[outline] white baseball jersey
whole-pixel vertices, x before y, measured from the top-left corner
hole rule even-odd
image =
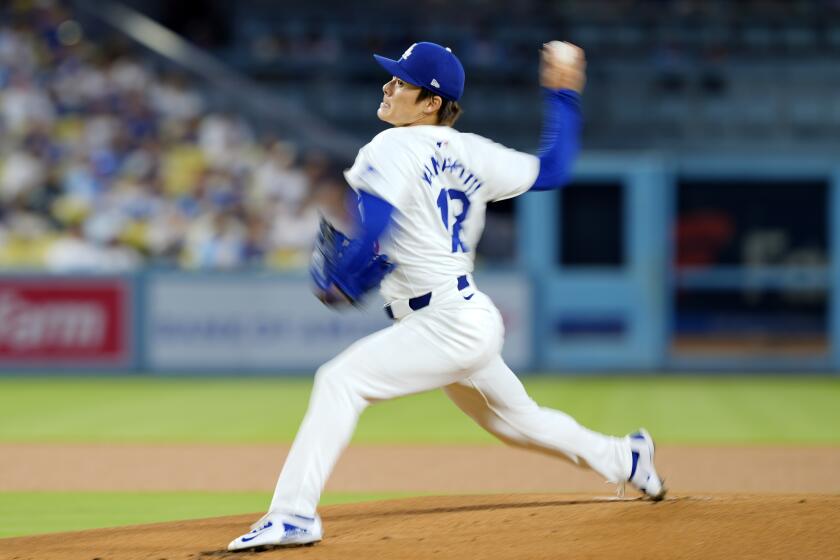
[[[397,264],[395,271],[384,278],[381,289],[385,301],[410,298],[423,294],[453,278],[472,272],[476,247],[484,227],[487,202],[514,197],[527,191],[535,181],[539,170],[538,157],[507,148],[478,135],[465,133],[443,126],[413,126],[386,129],[361,149],[352,168],[345,172],[346,181],[357,191],[364,190],[390,203],[395,209],[390,230],[381,243],[381,251]]]

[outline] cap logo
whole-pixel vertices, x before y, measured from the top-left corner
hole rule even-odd
[[[439,83],[436,79],[432,79],[431,84],[432,86],[436,88],[440,88],[440,84]]]
[[[401,59],[406,59],[412,55],[413,51],[413,50],[416,45],[416,43],[414,43],[402,54]]]

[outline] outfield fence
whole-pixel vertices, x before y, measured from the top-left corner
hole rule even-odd
[[[139,372],[155,374],[180,373],[268,373],[308,374],[359,338],[390,325],[378,297],[373,297],[363,309],[329,310],[313,296],[308,278],[301,274],[146,272],[130,276],[73,276],[17,275],[0,277],[0,368],[4,371],[58,371]],[[496,300],[508,328],[504,355],[510,366],[527,371],[534,366],[531,285],[523,274],[499,272],[483,276],[479,281],[482,289]]]

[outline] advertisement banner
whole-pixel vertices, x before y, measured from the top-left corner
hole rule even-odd
[[[363,309],[329,310],[312,295],[309,279],[279,276],[155,274],[147,277],[145,342],[147,366],[153,370],[171,372],[283,372],[310,373],[358,339],[390,324],[383,311],[381,300],[373,296]],[[530,287],[526,279],[516,275],[494,276],[486,280],[478,279],[478,287],[493,297],[505,318],[507,334],[504,356],[514,368],[528,367],[531,362],[531,330]]]
[[[25,366],[74,367],[110,365],[119,366],[129,365],[132,356],[131,307],[131,288],[129,282],[121,279],[83,278],[40,278],[34,279],[0,278],[0,367],[21,365]]]

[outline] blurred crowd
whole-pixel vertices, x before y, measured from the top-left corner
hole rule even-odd
[[[343,215],[345,188],[341,175],[326,157],[317,153],[300,154],[294,144],[275,137],[258,136],[250,125],[236,115],[210,110],[200,91],[180,74],[162,71],[131,49],[94,43],[86,37],[85,31],[61,3],[43,2],[16,2],[0,8],[0,268],[45,268],[55,271],[126,271],[145,266],[223,269],[246,266],[296,267],[306,263],[317,228],[319,210],[331,215]]]
[[[271,63],[299,58],[341,68],[357,56],[367,59],[370,52],[398,53],[421,36],[452,46],[470,69],[496,66],[500,60],[532,60],[535,39],[559,36],[584,42],[588,52],[597,51],[603,58],[626,57],[629,51],[656,58],[664,48],[693,50],[714,47],[716,51],[735,52],[757,48],[762,51],[795,46],[817,49],[827,46],[819,37],[825,34],[829,43],[836,44],[836,30],[840,20],[840,0],[563,0],[521,0],[515,3],[486,0],[461,0],[459,10],[448,11],[445,0],[395,0],[391,11],[376,11],[372,2],[362,2],[371,10],[368,18],[352,18],[360,6],[335,0],[327,0],[300,6],[291,13],[282,3],[243,3],[232,5],[221,0],[208,0],[209,8],[181,30],[192,39],[211,47],[248,45],[249,52],[237,54]],[[180,10],[175,4],[169,11]]]
[[[238,114],[217,111],[197,84],[124,44],[107,42],[84,27],[60,0],[16,0],[0,3],[0,268],[45,268],[57,271],[124,271],[143,266],[220,269],[248,266],[301,267],[307,262],[320,211],[338,219],[344,214],[346,188],[338,166],[322,153],[302,153],[290,139],[264,135]],[[466,118],[481,126],[499,125],[481,132],[526,145],[534,136],[523,100],[533,76],[521,69],[534,62],[534,38],[564,30],[598,59],[599,51],[626,54],[636,45],[650,57],[652,86],[644,94],[662,93],[658,103],[630,95],[597,98],[598,92],[629,91],[622,73],[607,75],[603,61],[592,65],[587,146],[625,147],[614,139],[632,138],[632,147],[656,146],[657,133],[669,149],[677,137],[706,139],[695,101],[734,92],[724,103],[708,105],[713,124],[731,123],[730,135],[754,142],[774,136],[754,126],[752,119],[780,135],[794,120],[766,102],[766,83],[750,89],[739,81],[740,72],[722,73],[718,63],[740,38],[740,45],[812,45],[822,54],[840,50],[840,0],[593,0],[498,2],[465,0],[465,9],[451,11],[443,0],[397,1],[399,8],[358,19],[358,5],[326,0],[289,10],[283,3],[236,3],[208,0],[198,12],[194,3],[128,0],[143,5],[173,29],[228,60],[229,64],[310,96],[313,109],[355,131],[378,124],[355,100],[378,90],[382,72],[370,59],[371,51],[397,55],[418,36],[453,45],[470,68],[472,96]],[[786,85],[780,106],[831,123],[813,100],[825,99],[824,82],[800,79]],[[512,209],[490,216],[482,256],[510,259],[516,243]],[[732,33],[690,33],[700,22],[723,26]],[[752,25],[797,27],[798,33],[768,34]],[[702,53],[702,64],[691,63],[692,48]],[[627,74],[630,85],[645,81],[635,72]],[[749,110],[739,110],[738,94],[747,100]],[[383,25],[384,18],[399,20],[400,25]],[[326,90],[329,104],[317,96]],[[686,67],[700,69],[696,77]],[[339,85],[346,95],[334,95]]]

